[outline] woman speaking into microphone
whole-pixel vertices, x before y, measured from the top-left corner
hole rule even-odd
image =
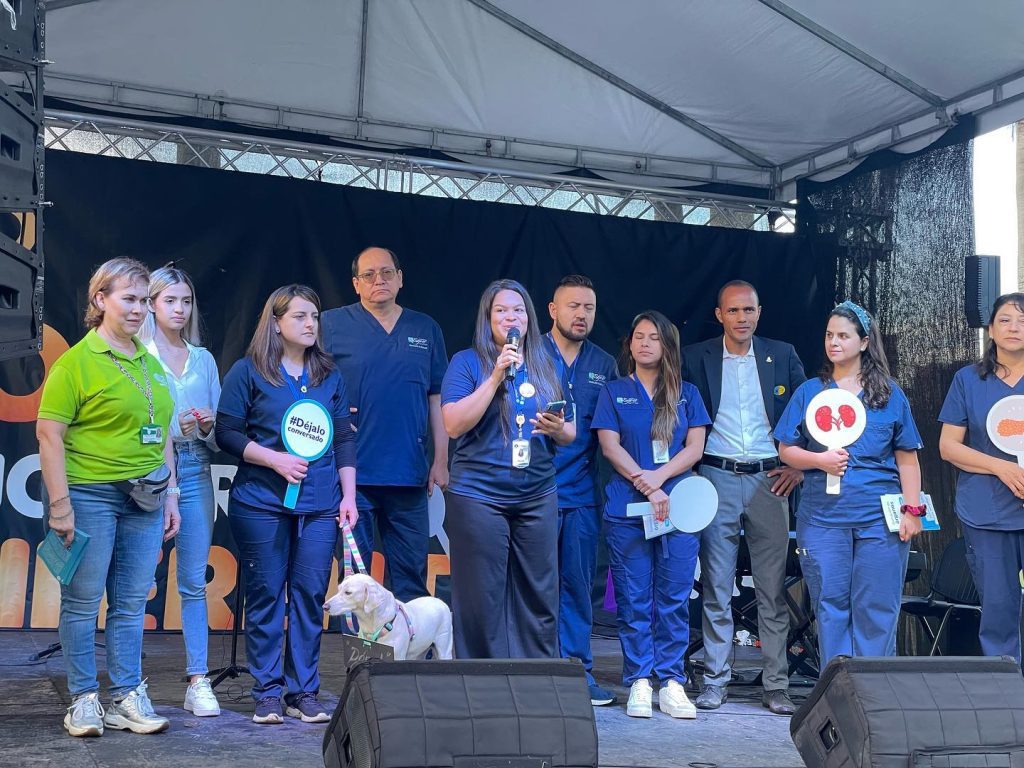
[[[456,655],[461,658],[557,657],[558,572],[557,567],[557,500],[553,459],[555,445],[570,444],[576,435],[552,361],[543,348],[532,301],[524,287],[514,280],[499,280],[488,285],[480,299],[472,347],[455,354],[442,383],[442,411],[446,432],[457,441],[452,457],[449,486],[446,495],[446,526],[450,542],[452,597]]]
[[[319,323],[320,302],[316,293],[306,286],[290,285],[274,290],[265,304],[245,358],[236,362],[225,377],[216,420],[216,440],[221,449],[240,459],[229,497],[229,519],[242,563],[245,598],[246,656],[255,682],[251,692],[257,705],[253,720],[264,725],[283,723],[282,696],[289,716],[308,722],[327,722],[331,717],[317,699],[319,687],[318,665],[324,601],[340,524],[354,525],[358,516],[355,500],[355,444],[344,381],[322,346]],[[298,437],[323,445],[319,456],[307,459],[293,453]]]

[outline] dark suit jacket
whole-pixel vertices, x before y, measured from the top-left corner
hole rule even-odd
[[[752,341],[766,412],[770,424],[773,429],[796,388],[807,379],[803,366],[793,346],[783,342],[754,336]],[[716,418],[721,398],[723,361],[723,337],[719,336],[706,341],[686,346],[682,350],[682,378],[697,386],[713,423]]]

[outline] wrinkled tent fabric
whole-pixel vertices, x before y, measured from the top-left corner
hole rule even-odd
[[[712,180],[784,191],[795,176],[829,177],[850,170],[864,154],[885,146],[918,151],[956,121],[953,112],[977,114],[980,132],[1024,117],[1024,4],[1011,0],[966,4],[959,0],[863,0],[855,4],[814,0],[653,0],[630,4],[614,0],[346,0],[294,0],[273,6],[240,0],[84,0],[50,0],[47,21],[48,93],[61,99],[152,114],[212,117],[236,123],[356,138],[378,147],[431,147],[467,160],[548,173],[584,166],[624,184],[678,186]]]

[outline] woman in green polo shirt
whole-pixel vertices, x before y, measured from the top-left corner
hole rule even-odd
[[[40,462],[48,503],[48,526],[70,545],[77,530],[91,536],[70,585],[62,586],[59,631],[72,701],[63,723],[72,736],[100,736],[105,727],[142,733],[165,731],[170,722],[154,712],[141,675],[141,652],[145,608],[163,540],[173,537],[180,526],[173,456],[167,432],[174,405],[160,364],[135,337],[147,311],[149,274],[143,263],[121,257],[104,263],[89,282],[85,337],[55,361],[45,382],[37,422]],[[97,615],[105,589],[107,594],[106,646],[111,702],[105,711],[100,702],[94,648]],[[164,504],[146,512],[129,494],[132,480],[163,471],[164,465],[170,472]]]

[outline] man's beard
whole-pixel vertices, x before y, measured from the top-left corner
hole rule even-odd
[[[579,342],[584,340],[588,337],[588,332],[580,333],[572,330],[571,325],[568,329],[562,326],[560,323],[556,322],[556,326],[560,334],[567,339],[574,342]]]

